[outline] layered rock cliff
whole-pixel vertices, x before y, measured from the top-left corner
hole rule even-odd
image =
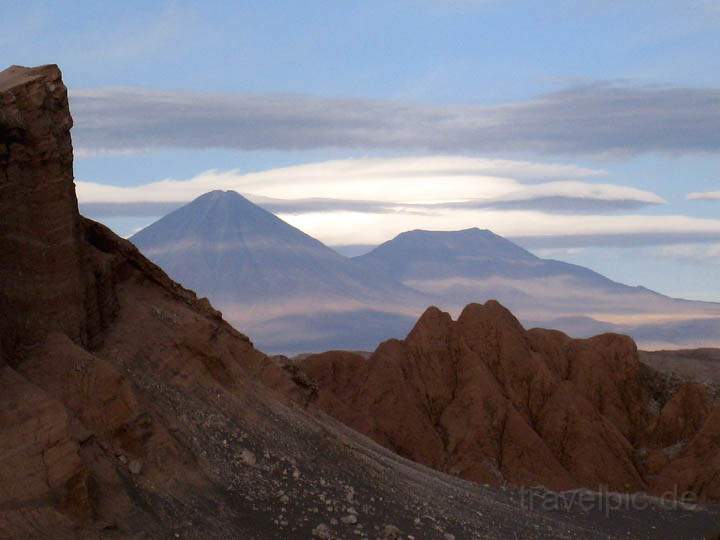
[[[60,79],[60,72],[54,65],[31,69],[12,67],[4,72],[0,87],[0,177],[2,181],[0,250],[3,254],[0,266],[3,278],[0,282],[0,333],[3,351],[9,356],[19,347],[32,344],[50,330],[60,330],[78,340],[85,340],[87,333],[83,306],[84,296],[79,239],[81,234],[79,217],[72,178],[72,148],[70,136],[71,119],[68,107],[67,92]]]
[[[404,341],[392,340],[382,344],[369,359],[351,353],[331,352],[305,358],[294,364],[316,388],[315,404],[330,414],[403,456],[437,469],[478,483],[529,485],[539,484],[553,489],[586,488],[630,492],[647,491],[661,495],[669,491],[720,501],[720,443],[715,437],[719,408],[711,402],[704,387],[692,384],[683,385],[673,394],[658,391],[657,375],[639,361],[635,345],[629,337],[611,334],[576,341],[557,331],[537,329],[526,331],[512,314],[495,301],[467,306],[457,321],[435,308],[428,309]]]

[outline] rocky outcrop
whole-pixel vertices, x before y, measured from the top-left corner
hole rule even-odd
[[[665,530],[703,534],[717,525],[714,510],[667,512],[658,506],[644,514],[618,511],[611,522],[572,507],[558,513],[519,504],[518,493],[477,487],[405,460],[324,415],[307,412],[279,394],[305,402],[317,395],[317,388],[301,371],[283,368],[254,348],[250,340],[228,325],[208,303],[176,284],[132,246],[101,225],[78,216],[74,193],[66,91],[55,66],[30,69],[15,67],[0,73],[0,306],[0,539],[69,538],[337,538],[412,535],[416,538],[606,537],[618,534],[642,536],[651,523]],[[453,397],[437,393],[438,406]],[[451,369],[437,373],[437,377],[453,376]]]
[[[668,402],[663,406],[650,431],[651,444],[661,447],[669,447],[682,442],[690,440],[702,427],[713,408],[713,404],[708,394],[708,390],[705,386],[695,383],[686,383],[681,386],[672,396]]]
[[[2,186],[0,201],[0,250],[3,254],[0,264],[0,314],[0,337],[5,355],[11,355],[17,347],[33,345],[47,331],[60,330],[76,339],[84,339],[86,332],[83,309],[84,293],[81,273],[80,222],[72,178],[72,148],[70,136],[71,119],[68,107],[67,92],[60,79],[60,70],[55,66],[26,69],[14,66],[4,72],[0,85],[0,179]]]
[[[495,301],[467,306],[457,321],[435,308],[428,309],[405,340],[384,342],[368,360],[350,353],[325,353],[298,360],[294,365],[317,385],[315,405],[401,455],[440,470],[478,483],[529,485],[540,484],[553,489],[583,488],[664,493],[668,487],[668,477],[699,496],[716,499],[718,494],[701,479],[720,473],[717,464],[702,472],[691,467],[714,462],[710,458],[720,453],[720,443],[713,439],[713,405],[702,385],[683,385],[658,411],[654,386],[648,383],[648,369],[640,363],[635,345],[629,337],[611,334],[576,341],[557,331],[537,329],[526,331],[512,314]],[[690,462],[676,461],[666,456],[672,446],[676,455]]]
[[[720,443],[720,408],[716,407],[703,423],[701,427],[677,453],[669,459],[669,463],[661,470],[656,481],[658,490],[669,492],[675,491],[681,493],[692,492],[703,498],[716,501],[720,500],[720,453],[717,448]]]

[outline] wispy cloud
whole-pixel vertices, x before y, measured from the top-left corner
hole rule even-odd
[[[708,192],[697,192],[689,193],[686,197],[687,200],[695,200],[716,201],[720,201],[720,191],[710,191]]]
[[[161,214],[208,191],[219,189],[239,191],[273,212],[302,213],[325,211],[346,211],[372,213],[423,213],[445,209],[495,208],[548,210],[578,213],[613,211],[663,204],[665,200],[653,193],[626,186],[588,182],[602,172],[568,165],[541,164],[500,160],[440,156],[416,158],[339,160],[244,174],[237,171],[208,171],[188,180],[166,180],[133,187],[121,187],[82,182],[77,183],[79,197],[85,211],[97,215],[121,215],[125,208],[126,215],[144,216]],[[557,180],[560,178],[582,178],[582,180]]]
[[[77,189],[82,211],[95,217],[131,215],[140,216],[160,215],[208,191],[218,189],[238,191],[304,231],[332,245],[378,244],[404,231],[413,229],[454,230],[478,226],[521,241],[526,246],[536,248],[567,248],[600,245],[665,245],[686,242],[720,241],[720,220],[695,218],[679,215],[653,215],[627,214],[630,209],[663,204],[664,200],[656,194],[626,186],[596,183],[601,171],[562,165],[440,156],[417,158],[339,160],[244,174],[237,171],[209,171],[188,180],[166,180],[134,187],[118,187],[78,181]]]
[[[585,182],[563,181],[529,186],[523,185],[507,193],[484,199],[477,199],[455,204],[459,207],[524,209],[534,209],[555,212],[581,213],[625,210],[648,206],[666,204],[665,200],[656,194],[630,187],[606,184],[592,184]]]
[[[468,105],[427,105],[355,99],[332,99],[287,95],[222,95],[153,91],[135,88],[81,90],[72,92],[72,108],[77,122],[73,137],[81,153],[116,151],[139,151],[170,147],[196,149],[208,148],[302,150],[322,148],[413,150],[440,152],[522,151],[555,154],[636,154],[648,152],[684,153],[720,151],[720,89],[655,86],[624,86],[608,84],[588,84],[523,102],[487,107]]]
[[[122,187],[78,181],[78,192],[82,202],[186,202],[212,189],[231,189],[260,196],[296,200],[316,197],[345,200],[359,200],[404,203],[460,201],[510,193],[520,186],[583,179],[592,179],[604,175],[603,171],[569,165],[449,156],[426,156],[414,158],[367,158],[327,161],[303,165],[276,168],[260,172],[242,173],[236,170],[225,171],[209,170],[188,180],[168,179],[132,187]]]
[[[524,210],[454,210],[444,209],[423,214],[395,214],[391,215],[345,212],[323,212],[300,214],[280,214],[280,217],[307,233],[333,245],[379,244],[404,231],[415,229],[438,230],[458,230],[471,227],[488,228],[529,248],[567,248],[597,246],[619,246],[668,245],[681,243],[720,242],[720,220],[695,218],[681,215],[642,215],[638,214],[600,215],[549,214],[544,212]]]

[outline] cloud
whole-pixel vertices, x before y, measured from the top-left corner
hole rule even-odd
[[[139,186],[121,187],[78,181],[77,190],[83,212],[92,217],[143,216],[162,215],[204,193],[216,189],[239,191],[256,203],[273,212],[295,214],[325,211],[345,211],[371,213],[424,213],[446,209],[495,208],[543,210],[578,213],[616,211],[666,203],[661,197],[653,193],[625,186],[591,183],[585,180],[551,180],[557,178],[598,176],[600,171],[564,165],[440,156],[416,158],[339,160],[244,174],[237,171],[208,171],[188,180],[169,179]]]
[[[374,202],[323,198],[287,200],[258,197],[252,197],[254,202],[273,212],[296,213],[304,213],[318,211],[347,211],[381,213],[417,213],[422,214],[428,211],[444,209],[482,208],[493,209],[525,209],[564,213],[586,213],[611,212],[648,206],[666,204],[665,200],[653,193],[623,186],[604,184],[591,184],[584,182],[554,182],[529,186],[506,180],[507,192],[499,193],[452,202],[422,203]],[[491,188],[499,190],[499,183]],[[416,183],[422,189],[422,181]],[[462,197],[462,192],[458,192],[458,197]],[[427,181],[434,181],[429,176]]]
[[[494,106],[456,105],[427,105],[357,99],[334,99],[292,95],[214,94],[154,91],[138,88],[118,88],[72,91],[71,104],[75,119],[74,140],[80,153],[144,151],[165,148],[205,149],[209,148],[299,150],[330,148],[373,150],[377,149],[443,152],[521,151],[554,154],[636,154],[648,152],[681,153],[720,151],[720,89],[658,86],[627,86],[597,83],[549,94],[527,101]]]
[[[152,201],[144,202],[84,202],[80,197],[79,204],[80,210],[82,214],[88,217],[102,219],[122,217],[128,218],[149,217],[163,216],[180,207],[184,203],[178,202],[156,202]],[[80,186],[89,185],[80,183]]]
[[[236,190],[305,232],[331,245],[359,245],[378,244],[410,229],[455,230],[473,227],[489,228],[530,248],[542,249],[611,246],[668,245],[683,243],[720,241],[720,220],[695,218],[679,215],[644,215],[626,213],[635,208],[664,204],[664,200],[656,194],[631,187],[593,182],[603,172],[563,165],[440,156],[418,158],[338,160],[243,174],[237,171],[208,171],[188,180],[169,179],[134,187],[120,187],[77,181],[77,191],[82,212],[95,218],[127,216],[142,217],[159,216],[212,189]]]
[[[697,192],[689,193],[686,197],[687,200],[695,200],[716,201],[720,201],[720,191],[713,191],[711,192]]]
[[[331,245],[379,244],[405,231],[415,229],[438,230],[458,230],[473,227],[486,228],[511,239],[528,248],[570,248],[594,246],[637,246],[720,241],[720,220],[695,218],[681,215],[586,215],[552,214],[536,211],[520,210],[466,209],[443,209],[422,214],[395,214],[391,215],[345,212],[320,212],[295,215],[280,214],[281,218],[307,233]]]
[[[442,156],[427,156],[418,158],[376,159],[367,158],[330,161],[297,166],[277,168],[261,172],[243,173],[236,170],[225,171],[209,170],[188,180],[167,179],[139,186],[123,187],[77,181],[78,195],[84,203],[111,203],[187,202],[204,193],[216,189],[230,189],[260,197],[299,200],[317,198],[350,201],[365,201],[403,203],[423,203],[460,202],[473,199],[504,196],[517,191],[528,185],[566,181],[574,178],[593,179],[604,172],[570,165],[532,163],[530,162]]]
[[[665,204],[666,200],[653,193],[625,186],[565,181],[563,182],[552,182],[531,186],[521,186],[506,194],[484,199],[478,199],[455,204],[459,207],[522,209],[534,209],[555,212],[581,213],[626,210],[645,206]]]

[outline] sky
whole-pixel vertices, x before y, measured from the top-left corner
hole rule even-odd
[[[451,230],[478,226],[508,237],[539,255],[585,265],[623,283],[645,286],[673,296],[720,302],[720,0],[618,2],[609,0],[547,1],[480,0],[290,1],[119,2],[0,0],[0,66],[56,63],[62,68],[74,119],[75,174],[81,210],[127,236],[194,197],[213,189],[234,189],[345,254],[361,253],[409,228]]]

